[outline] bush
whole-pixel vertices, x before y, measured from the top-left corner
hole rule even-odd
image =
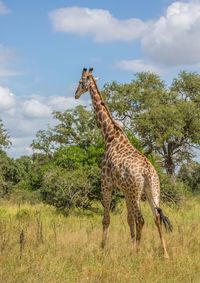
[[[28,178],[29,183],[32,191],[35,191],[40,190],[40,189],[42,185],[43,180],[43,176],[50,170],[51,170],[56,166],[53,163],[49,162],[44,164],[40,164],[40,162],[36,161],[35,160],[32,170],[29,175]]]
[[[29,180],[21,180],[20,182],[13,187],[12,194],[10,195],[10,199],[14,202],[20,204],[26,202],[30,203],[31,204],[35,204],[41,202],[41,195],[39,190],[35,191],[32,190]]]
[[[161,200],[169,204],[181,204],[179,203],[183,200],[186,193],[187,192],[186,187],[183,182],[177,180],[175,181],[170,178],[167,174],[163,173],[161,174],[159,174],[161,187]]]
[[[194,193],[200,193],[200,163],[196,162],[189,162],[189,163],[182,165],[178,174],[178,179],[186,184],[188,189]]]
[[[41,193],[44,200],[48,203],[60,209],[68,211],[72,207],[86,208],[91,206],[88,196],[92,188],[90,183],[86,174],[83,170],[79,170],[67,171],[64,169],[58,167],[48,171],[44,176],[41,188]]]
[[[0,177],[0,198],[9,198],[10,195],[12,191],[12,184],[10,182],[6,182],[2,177],[1,175]]]

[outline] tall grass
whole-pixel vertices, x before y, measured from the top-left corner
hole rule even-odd
[[[23,205],[19,206],[6,203],[1,203],[0,214],[0,282],[7,283],[20,282],[57,282],[145,282],[200,282],[200,198],[194,198],[188,200],[182,207],[162,207],[165,213],[173,223],[174,229],[173,233],[165,236],[171,260],[164,260],[161,253],[158,235],[152,217],[151,212],[147,204],[142,204],[142,210],[145,217],[145,225],[143,231],[140,255],[136,255],[132,247],[128,226],[126,222],[126,209],[123,204],[119,212],[111,215],[111,221],[108,244],[105,250],[101,250],[100,245],[102,229],[101,225],[102,219],[101,215],[77,213],[72,213],[67,218],[51,207],[43,205]]]

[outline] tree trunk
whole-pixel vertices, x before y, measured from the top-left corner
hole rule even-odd
[[[166,173],[170,176],[173,177],[171,176],[175,176],[175,165],[173,161],[173,159],[171,155],[168,155],[164,157],[164,161]]]

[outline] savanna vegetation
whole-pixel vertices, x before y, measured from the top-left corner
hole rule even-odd
[[[130,83],[122,84],[115,82],[105,85],[102,90],[103,97],[108,104],[114,118],[122,124],[132,144],[147,156],[157,169],[161,183],[161,199],[166,213],[173,222],[174,232],[167,237],[171,259],[168,263],[163,263],[158,246],[158,237],[152,221],[151,213],[146,203],[142,204],[146,222],[143,235],[141,254],[136,256],[133,252],[130,240],[123,197],[120,191],[114,191],[111,207],[112,213],[112,222],[108,247],[104,252],[99,249],[101,234],[101,216],[102,212],[100,184],[100,166],[104,151],[104,144],[95,120],[94,110],[81,106],[61,112],[57,111],[51,113],[57,122],[55,127],[39,130],[31,145],[34,152],[32,156],[22,156],[14,160],[6,154],[6,147],[11,146],[9,134],[0,120],[0,198],[1,202],[0,219],[1,278],[6,282],[107,282],[111,280],[118,282],[199,282],[200,274],[198,266],[200,259],[199,249],[200,183],[200,165],[197,158],[200,145],[200,75],[195,73],[181,72],[168,86],[154,73],[138,73]]]
[[[125,282],[139,283],[144,282],[152,283],[167,282],[181,282],[185,283],[192,282],[198,283],[200,276],[199,264],[200,260],[199,248],[200,244],[200,227],[199,222],[200,198],[196,196],[185,201],[184,205],[178,206],[171,206],[163,205],[164,210],[169,217],[173,221],[174,231],[166,236],[170,258],[169,262],[163,259],[157,232],[147,203],[142,203],[142,210],[146,221],[144,227],[140,253],[136,255],[133,249],[129,234],[129,228],[126,222],[126,209],[123,203],[111,215],[111,224],[109,234],[109,241],[105,251],[100,248],[101,235],[102,229],[101,224],[102,218],[101,213],[96,213],[74,209],[67,218],[53,207],[42,204],[32,205],[28,204],[16,205],[5,202],[1,203],[0,214],[1,219],[0,224],[1,250],[0,273],[1,282],[11,283],[16,282],[24,283],[49,282],[56,283],[65,282],[69,283],[80,282],[114,282],[118,283]]]

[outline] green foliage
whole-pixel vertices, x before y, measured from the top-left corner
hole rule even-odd
[[[91,166],[96,165],[100,166],[102,161],[105,149],[104,146],[102,139],[100,139],[95,145],[91,145],[87,147],[86,153],[86,157],[85,164],[87,164]]]
[[[59,148],[55,153],[54,156],[54,160],[55,164],[59,166],[68,170],[74,170],[79,168],[83,166],[86,159],[86,154],[85,150],[76,145],[70,145],[72,146],[67,146]]]
[[[53,138],[56,143],[63,145],[77,145],[85,149],[91,145],[95,145],[98,141],[102,139],[99,129],[97,127],[95,119],[94,112],[89,110],[82,106],[78,106],[74,109],[69,109],[62,113],[58,111],[53,112],[54,117],[60,122],[53,128]]]
[[[176,93],[178,93],[181,100],[191,101],[197,103],[197,105],[200,105],[200,76],[198,73],[194,72],[189,72],[183,71],[179,73],[178,78],[175,78],[173,81],[171,89],[173,91]]]
[[[51,158],[55,147],[55,145],[53,137],[53,133],[51,129],[47,129],[49,130],[39,130],[36,134],[36,139],[34,139],[31,145],[32,149],[40,152],[44,153],[50,158]]]
[[[93,164],[93,166],[85,166],[85,167],[81,169],[86,173],[88,181],[90,184],[91,189],[90,190],[88,194],[88,198],[91,203],[95,200],[101,201],[102,198],[101,193],[101,171],[97,164]]]
[[[49,171],[44,175],[42,184],[41,191],[43,198],[46,202],[57,207],[58,208],[63,210],[67,210],[74,206],[81,208],[85,208],[89,206],[88,195],[91,189],[91,186],[88,180],[87,176],[83,170],[79,170],[67,171],[59,167]]]
[[[8,197],[12,191],[13,188],[11,183],[10,182],[6,182],[2,176],[0,176],[0,198],[8,198]]]
[[[187,194],[187,189],[184,183],[178,180],[174,180],[166,174],[162,172],[159,172],[159,175],[161,187],[161,200],[166,203],[180,205],[181,203],[185,198]]]
[[[12,158],[9,158],[5,152],[1,151],[0,152],[0,196],[3,197],[8,197],[12,190],[14,185],[20,180],[20,174],[17,166],[15,162]]]
[[[11,144],[10,139],[9,141],[9,136],[6,129],[5,128],[1,119],[0,120],[0,150],[4,149],[10,146]]]
[[[42,185],[43,180],[43,176],[46,175],[44,174],[55,167],[55,166],[52,162],[48,162],[44,164],[39,163],[41,162],[35,161],[34,165],[31,172],[30,171],[29,178],[29,182],[32,189],[34,191],[40,190]]]
[[[186,164],[184,164],[182,165],[179,171],[178,176],[179,180],[180,180],[186,184],[189,190],[195,193],[200,193],[200,163],[196,162],[190,162]]]
[[[21,180],[20,182],[16,184],[13,188],[12,193],[10,196],[10,200],[14,203],[20,204],[26,202],[26,203],[35,204],[41,202],[42,200],[41,194],[39,190],[35,191],[32,190],[29,180]]]

